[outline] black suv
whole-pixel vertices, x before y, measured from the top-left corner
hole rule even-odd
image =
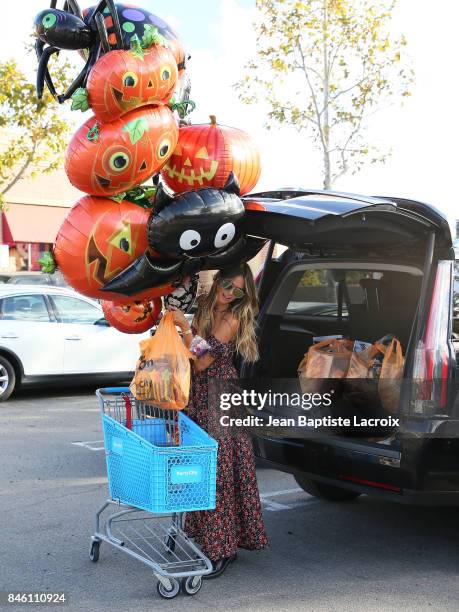
[[[245,196],[247,234],[270,239],[268,255],[259,283],[260,314],[258,320],[261,359],[254,364],[241,364],[239,375],[245,379],[296,378],[298,365],[316,336],[339,335],[372,343],[390,332],[400,339],[405,357],[404,381],[398,410],[399,426],[373,433],[310,430],[306,427],[287,429],[283,435],[273,435],[261,428],[256,429],[253,439],[256,455],[273,467],[293,474],[301,487],[313,495],[336,501],[350,500],[363,493],[379,495],[400,502],[431,505],[459,505],[459,405],[456,400],[458,339],[454,327],[454,302],[455,258],[449,226],[444,214],[429,205],[401,198],[371,197],[323,191],[281,190]],[[276,243],[287,248],[279,258],[272,257]]]

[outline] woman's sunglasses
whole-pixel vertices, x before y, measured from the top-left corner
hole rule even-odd
[[[218,283],[219,286],[226,291],[232,290],[233,296],[239,299],[245,297],[245,292],[240,288],[234,285],[232,281],[224,279],[225,280],[220,280]]]

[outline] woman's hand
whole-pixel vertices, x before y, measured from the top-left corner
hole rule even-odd
[[[173,315],[173,320],[176,325],[179,326],[182,331],[186,331],[186,330],[190,329],[190,327],[189,323],[184,314],[181,310],[175,310],[170,309]]]

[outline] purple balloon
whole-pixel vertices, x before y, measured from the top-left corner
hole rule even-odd
[[[123,17],[131,21],[145,21],[146,17],[145,14],[138,10],[134,9],[125,9],[122,13]]]

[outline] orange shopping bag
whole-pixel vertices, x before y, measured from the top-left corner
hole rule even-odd
[[[384,354],[378,386],[379,395],[382,404],[387,411],[392,414],[396,414],[398,410],[404,367],[404,359],[401,345],[398,339],[393,338],[388,348],[382,344],[376,343],[377,348]]]
[[[141,355],[137,363],[134,377],[130,385],[130,389],[136,399],[149,402],[161,408],[181,410],[187,406],[189,399],[190,384],[191,376],[190,359],[195,357],[185,346],[176,329],[172,312],[167,312],[160,321],[154,336],[140,342]]]
[[[315,344],[310,347],[308,352],[298,367],[298,372],[300,381],[300,385],[303,393],[309,393],[329,391],[337,386],[337,381],[345,377],[349,366],[349,362],[351,357],[353,344],[351,340],[331,338]]]
[[[375,343],[368,346],[363,350],[359,352],[353,351],[350,359],[349,368],[346,377],[346,386],[350,391],[373,394],[377,392],[377,388],[379,377],[379,370],[374,367],[378,358],[382,363],[384,352],[379,346],[385,346]]]

